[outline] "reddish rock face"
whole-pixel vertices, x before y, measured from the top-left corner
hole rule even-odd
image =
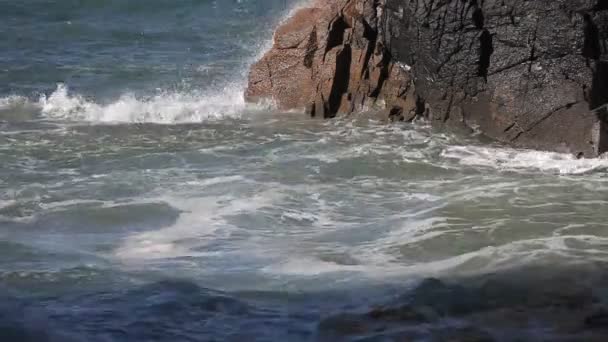
[[[329,2],[321,1],[314,2],[312,7],[299,10],[276,31],[272,49],[258,62],[252,66],[246,97],[248,101],[257,101],[261,99],[272,99],[280,109],[305,109],[310,115],[328,118],[340,114],[347,114],[377,106],[384,108],[386,103],[392,104],[390,110],[379,114],[396,119],[412,119],[415,115],[415,101],[409,75],[406,69],[392,62],[383,43],[383,33],[378,25],[382,12],[380,2],[371,0],[337,0]]]
[[[318,8],[308,8],[299,11],[276,31],[273,48],[257,63],[251,69],[249,77],[249,84],[246,94],[248,100],[255,101],[261,98],[270,98],[276,102],[281,109],[291,109],[305,106],[309,101],[313,90],[312,71],[308,62],[314,53],[316,48],[310,45],[316,37],[315,26],[323,11]]]

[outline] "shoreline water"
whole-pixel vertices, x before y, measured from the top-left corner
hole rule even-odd
[[[67,8],[59,3],[45,9],[26,3],[0,4],[0,17],[21,29],[22,45],[9,45],[4,59],[0,58],[0,84],[15,88],[0,91],[0,341],[183,341],[252,339],[257,341],[412,340],[498,341],[535,340],[602,341],[605,336],[607,228],[608,159],[580,159],[564,154],[514,149],[479,138],[435,130],[425,121],[387,125],[363,115],[324,121],[263,106],[247,106],[240,96],[245,78],[234,80],[271,34],[269,24],[283,12],[283,1],[191,2],[176,3],[159,0],[140,4],[87,3],[101,8]],[[36,26],[22,22],[35,12]],[[55,29],[72,33],[54,38]]]

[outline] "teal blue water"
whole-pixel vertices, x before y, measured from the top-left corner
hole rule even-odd
[[[284,0],[252,1],[233,1],[181,0],[176,2],[163,0],[108,1],[84,0],[51,1],[43,0],[12,1],[1,1],[0,48],[3,52],[0,58],[0,92],[4,94],[34,95],[53,91],[59,82],[69,85],[75,92],[100,99],[108,100],[127,92],[145,95],[158,89],[186,89],[206,87],[229,78],[237,77],[236,72],[244,70],[245,59],[257,53],[262,36],[269,38],[268,30],[280,19],[280,13],[290,4]]]
[[[577,160],[569,155],[511,149],[480,138],[435,131],[424,122],[386,125],[361,116],[324,121],[310,119],[300,113],[280,113],[268,105],[251,105],[242,101],[248,66],[269,47],[273,29],[296,3],[282,0],[62,0],[0,1],[0,341],[300,341],[323,340],[424,341],[467,340],[462,329],[481,328],[495,340],[590,340],[595,307],[604,306],[608,285],[605,267],[608,255],[608,159]],[[364,314],[380,305],[415,305],[430,318],[407,314]],[[459,284],[486,284],[481,292],[420,281],[431,277]]]

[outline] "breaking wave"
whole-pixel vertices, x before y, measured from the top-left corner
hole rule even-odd
[[[522,150],[510,148],[502,148],[471,146],[448,146],[441,154],[442,157],[455,160],[460,164],[465,166],[480,167],[487,167],[504,171],[510,171],[517,172],[529,170],[535,170],[543,172],[557,173],[563,175],[579,175],[608,169],[608,155],[592,159],[578,159],[574,156],[570,154],[529,150]]]
[[[48,96],[42,96],[37,103],[43,116],[47,118],[95,122],[130,122],[135,123],[148,122],[168,124],[190,122],[200,122],[210,119],[239,116],[246,108],[241,89],[237,87],[227,88],[214,94],[208,94],[169,92],[162,92],[156,95],[144,98],[139,98],[131,94],[125,94],[115,101],[105,105],[99,104],[89,100],[77,94],[71,94],[65,85],[60,84],[54,92]]]
[[[27,120],[35,118],[94,123],[157,123],[161,124],[194,123],[223,118],[239,118],[246,112],[272,108],[272,103],[247,104],[243,96],[247,81],[247,71],[252,63],[259,59],[272,45],[271,34],[254,44],[253,53],[249,56],[245,57],[240,67],[233,71],[232,76],[219,82],[213,81],[214,87],[190,91],[159,90],[157,93],[145,96],[140,96],[133,93],[126,93],[112,100],[103,102],[80,94],[71,90],[67,84],[59,83],[53,92],[36,97],[13,95],[0,98],[0,120]],[[286,6],[276,23],[283,21],[309,1],[286,1]]]
[[[72,93],[66,85],[58,84],[56,90],[48,95],[43,95],[37,100],[33,100],[20,96],[11,96],[0,99],[0,118],[11,117],[29,118],[35,116],[53,120],[80,121],[95,123],[142,123],[146,122],[164,124],[200,122],[215,119],[240,117],[247,110],[253,110],[268,107],[261,105],[247,105],[243,98],[242,87],[236,86],[230,86],[214,93],[192,92],[188,93],[164,91],[149,97],[138,97],[133,94],[124,94],[119,98],[106,104],[96,102],[76,93]]]

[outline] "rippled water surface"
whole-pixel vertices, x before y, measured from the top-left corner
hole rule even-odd
[[[9,341],[257,340],[276,341],[372,339],[377,340],[464,341],[475,340],[601,340],[608,281],[604,267],[608,254],[608,159],[578,160],[567,155],[509,149],[476,136],[465,136],[432,130],[425,122],[385,125],[362,116],[325,121],[309,119],[298,113],[277,113],[269,106],[245,105],[241,97],[247,65],[267,47],[271,29],[294,4],[281,1],[46,1],[0,2],[0,86],[0,336]]]

